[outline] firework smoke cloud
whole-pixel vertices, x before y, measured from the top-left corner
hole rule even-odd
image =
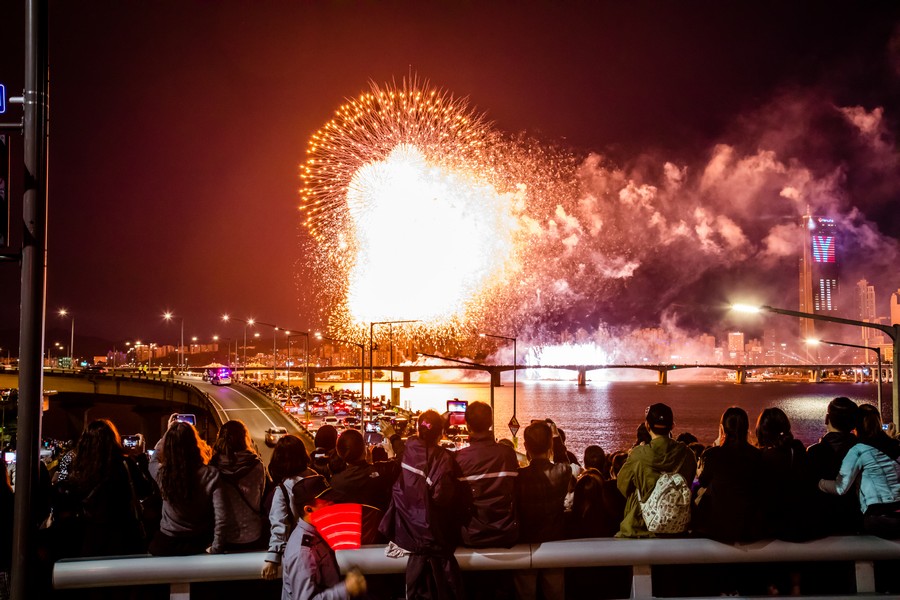
[[[461,327],[513,331],[536,346],[592,344],[591,362],[630,362],[644,358],[661,337],[690,354],[695,335],[709,331],[718,317],[703,309],[751,292],[773,305],[795,306],[800,217],[808,211],[837,219],[841,237],[842,267],[852,280],[865,278],[887,289],[896,288],[897,240],[881,231],[873,219],[890,209],[899,168],[883,107],[838,106],[819,90],[786,92],[739,121],[695,162],[648,154],[620,166],[598,152],[583,156],[522,136],[502,135],[464,101],[423,83],[405,80],[400,86],[376,86],[344,105],[310,142],[307,163],[301,168],[304,215],[320,261],[321,298],[336,329],[348,332],[366,321],[419,318],[430,331],[451,335]],[[554,365],[570,360],[560,355]]]

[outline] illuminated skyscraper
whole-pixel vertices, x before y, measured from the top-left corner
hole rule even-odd
[[[867,280],[863,279],[857,282],[857,312],[856,319],[862,321],[870,323],[878,323],[876,312],[875,290],[873,285],[869,285]],[[862,337],[862,345],[871,346],[881,342],[880,332],[871,328],[861,327]]]
[[[890,305],[890,314],[891,324],[900,324],[900,288],[897,291],[891,294]]]
[[[804,233],[803,250],[800,261],[800,279],[799,283],[800,311],[804,312],[836,316],[839,298],[836,224],[833,219],[813,216],[808,214],[802,218],[802,229]],[[800,332],[802,338],[816,338],[813,321],[809,319],[801,319]]]

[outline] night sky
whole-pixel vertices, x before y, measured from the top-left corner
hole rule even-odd
[[[50,2],[51,117],[47,343],[68,340],[68,321],[55,315],[66,306],[76,317],[76,348],[88,346],[87,338],[175,343],[178,325],[166,325],[160,316],[167,309],[184,318],[186,336],[238,335],[239,326],[219,323],[223,312],[304,330],[323,327],[308,286],[328,284],[310,279],[304,265],[318,257],[301,254],[298,165],[304,160],[307,141],[343,101],[375,83],[397,81],[412,73],[469,100],[503,133],[525,133],[585,157],[594,152],[637,178],[668,161],[695,171],[708,164],[718,144],[729,144],[748,155],[769,149],[786,165],[803,164],[817,181],[837,179],[843,195],[832,204],[875,237],[866,249],[887,263],[864,275],[878,283],[881,296],[900,286],[895,253],[900,230],[896,136],[900,127],[900,12],[895,2],[239,2],[137,2],[132,1]],[[23,9],[19,1],[0,4],[0,78],[16,96],[23,86]],[[14,264],[0,264],[0,347],[12,345],[18,324],[19,274]],[[762,299],[774,304],[796,301],[796,271],[785,272],[785,261],[748,269],[750,259],[722,267],[723,278],[745,273],[751,281],[767,281],[778,268],[786,283]],[[877,115],[871,146],[862,145],[830,111],[859,106],[861,121]],[[13,245],[20,244],[21,138],[13,136]],[[711,272],[696,275],[689,301],[725,300]],[[606,302],[609,323],[631,322],[626,308]],[[714,325],[718,318],[684,318],[683,325],[697,332]],[[634,282],[632,295],[660,284]],[[10,107],[3,121],[18,119],[19,107]]]

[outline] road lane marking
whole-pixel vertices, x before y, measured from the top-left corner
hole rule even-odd
[[[230,390],[238,394],[248,400],[269,422],[272,427],[277,427],[276,423],[267,415],[265,410],[257,404],[254,400],[233,387],[229,387]],[[254,410],[252,409],[243,409],[246,410]]]

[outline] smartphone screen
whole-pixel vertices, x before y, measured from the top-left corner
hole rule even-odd
[[[889,428],[889,424],[886,423],[882,425],[882,429],[885,431],[887,431]]]
[[[176,414],[176,420],[181,422],[188,423],[195,426],[196,424],[196,419],[194,414]]]

